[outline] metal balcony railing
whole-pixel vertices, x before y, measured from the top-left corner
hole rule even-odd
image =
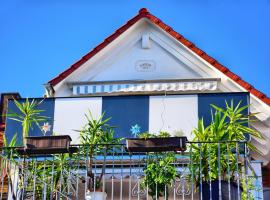
[[[0,156],[0,171],[1,175],[0,186],[0,199],[95,199],[99,198],[92,192],[106,192],[106,199],[116,200],[151,199],[239,199],[260,199],[262,188],[260,178],[254,170],[250,161],[246,142],[226,141],[228,142],[187,142],[187,150],[184,152],[161,152],[141,153],[128,152],[124,144],[118,145],[113,145],[107,144],[95,146],[91,146],[71,145],[69,153],[53,154],[35,155],[27,154],[22,147],[2,148]]]

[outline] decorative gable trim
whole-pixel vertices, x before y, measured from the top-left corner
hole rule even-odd
[[[149,20],[154,24],[166,32],[182,44],[204,60],[213,66],[221,72],[231,79],[240,86],[268,105],[270,105],[270,98],[255,88],[250,84],[245,81],[240,77],[232,72],[226,67],[221,64],[216,60],[197,47],[191,42],[175,31],[169,26],[164,23],[158,18],[151,14],[146,8],[142,8],[136,16],[130,20],[124,25],[117,30],[112,35],[107,38],[100,44],[91,51],[84,56],[78,61],[72,65],[66,70],[53,79],[48,82],[51,86],[55,86],[67,77],[82,65],[99,52],[109,44],[117,38],[124,32],[141,19],[145,18]]]

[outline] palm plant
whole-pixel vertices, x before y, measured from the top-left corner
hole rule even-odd
[[[248,107],[248,105],[242,106],[240,101],[235,107],[232,100],[230,105],[226,101],[226,107],[222,108],[215,105],[210,105],[214,108],[214,112],[212,115],[212,123],[206,127],[204,125],[203,119],[198,121],[198,127],[193,130],[194,137],[193,142],[201,142],[197,144],[192,142],[191,146],[191,158],[192,162],[189,166],[193,181],[195,181],[197,186],[202,182],[206,182],[218,180],[221,176],[222,180],[234,181],[236,179],[235,175],[241,174],[241,169],[238,165],[238,159],[236,155],[244,151],[244,145],[240,145],[246,143],[248,149],[258,152],[257,148],[247,139],[251,136],[257,138],[263,139],[263,136],[257,131],[247,126],[250,120],[255,114],[242,114]]]
[[[44,101],[41,101],[39,102],[34,99],[30,102],[28,98],[25,100],[26,101],[21,103],[15,99],[14,98],[14,102],[17,108],[18,108],[18,112],[15,112],[11,110],[9,112],[6,116],[10,119],[18,122],[21,123],[22,128],[23,144],[25,144],[25,137],[27,137],[30,129],[34,126],[32,125],[35,124],[40,128],[40,122],[44,122],[49,117],[43,116],[40,114],[45,110],[42,110],[38,109],[38,106]]]
[[[93,117],[90,110],[88,114],[89,115],[85,114],[87,121],[86,125],[80,131],[79,129],[80,134],[81,144],[83,144],[83,148],[81,150],[81,154],[89,158],[86,165],[87,169],[87,174],[90,179],[88,186],[88,190],[92,191],[101,189],[101,185],[103,176],[105,172],[105,164],[106,156],[110,153],[118,148],[122,138],[114,138],[114,132],[113,127],[107,123],[111,118],[104,119],[104,112],[97,120]],[[99,154],[103,155],[103,160],[101,173],[97,177],[93,172],[93,165],[95,156]]]
[[[230,106],[226,101],[226,107],[225,109],[212,104],[211,106],[215,109],[222,121],[226,130],[223,134],[219,136],[221,138],[215,138],[220,141],[224,140],[233,141],[239,141],[248,140],[247,145],[250,150],[258,152],[260,151],[250,142],[249,137],[257,138],[260,139],[264,139],[264,138],[261,133],[256,130],[251,128],[247,125],[251,122],[256,115],[258,113],[243,114],[243,111],[248,110],[249,106],[250,105],[241,106],[241,100],[235,107],[234,105],[234,101],[231,101]],[[215,129],[211,132],[215,133]]]

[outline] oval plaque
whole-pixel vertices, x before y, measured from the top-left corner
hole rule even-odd
[[[142,72],[150,72],[155,71],[156,65],[155,67],[155,62],[151,60],[140,60],[142,61],[137,61],[135,67],[137,71]]]

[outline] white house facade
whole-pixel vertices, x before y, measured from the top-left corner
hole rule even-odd
[[[116,126],[116,136],[127,138],[135,137],[130,129],[135,126],[139,127],[139,132],[157,133],[161,131],[167,131],[173,136],[186,136],[190,141],[193,137],[192,130],[197,127],[198,120],[203,118],[206,124],[211,123],[211,104],[225,107],[225,102],[243,103],[242,105],[250,105],[250,113],[258,113],[255,120],[250,122],[249,126],[261,132],[265,140],[251,138],[253,144],[259,149],[261,154],[252,152],[252,159],[261,160],[265,171],[270,170],[270,98],[263,94],[196,46],[152,14],[143,7],[138,14],[100,44],[63,72],[45,84],[45,96],[44,105],[45,115],[49,117],[48,122],[50,126],[48,134],[71,135],[73,145],[80,143],[78,132],[86,122],[85,113],[89,110],[96,119],[104,113],[111,118],[111,123]],[[6,119],[6,136],[10,138],[18,127],[12,120]],[[8,108],[14,108],[14,103],[10,100]]]
[[[138,15],[134,17],[90,52],[81,58],[80,60],[58,76],[50,81],[45,85],[47,97],[97,97],[90,100],[96,103],[88,103],[91,110],[91,104],[101,108],[101,104],[98,99],[103,96],[147,95],[150,96],[150,109],[154,111],[150,113],[149,121],[154,121],[149,130],[154,132],[162,128],[170,130],[181,130],[181,125],[173,122],[178,116],[180,122],[188,118],[196,115],[196,99],[198,94],[227,93],[247,92],[250,96],[250,112],[257,113],[258,120],[249,124],[254,128],[262,133],[266,137],[264,141],[253,140],[253,142],[262,152],[262,156],[254,155],[257,158],[263,160],[266,166],[270,160],[270,99],[265,95],[243,80],[238,76],[209,56],[156,17],[151,14],[145,9],[141,9]],[[164,123],[163,127],[153,127],[155,123],[160,124],[161,120],[156,118],[162,113],[163,105],[168,106],[165,111],[167,119]],[[183,128],[186,135],[190,134],[191,129],[196,126],[197,118],[191,119]],[[170,109],[179,105],[178,110]],[[172,122],[172,126],[164,124]],[[69,101],[67,99],[58,101]],[[102,114],[99,111],[97,115]]]

